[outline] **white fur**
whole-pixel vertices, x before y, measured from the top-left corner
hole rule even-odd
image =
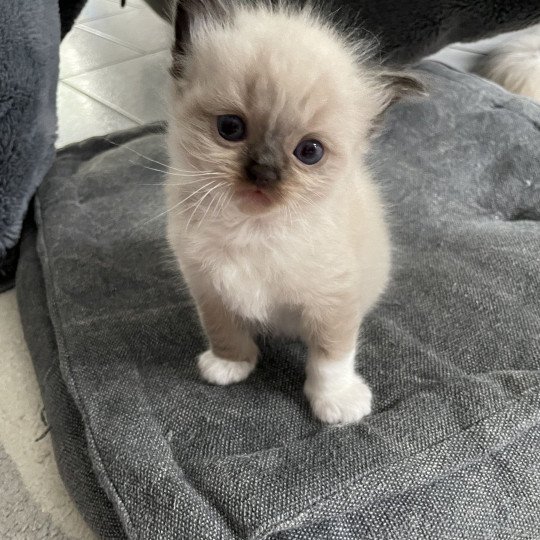
[[[483,76],[492,80],[509,91],[518,94],[540,101],[540,25],[537,25],[512,37],[488,54],[487,58],[482,64],[479,71]]]
[[[356,423],[371,412],[372,393],[365,381],[355,372],[355,349],[347,355],[330,362],[326,359],[321,360],[315,357],[309,359],[307,369],[307,377],[304,389],[305,393],[309,400],[314,414],[323,422],[334,424]]]
[[[219,385],[228,385],[238,383],[246,379],[255,368],[257,362],[239,361],[232,361],[220,358],[214,354],[211,349],[200,355],[198,362],[199,371],[204,380],[212,384]]]
[[[376,191],[367,172],[358,164],[358,169],[345,186],[347,193],[337,189],[333,196],[315,206],[304,208],[303,214],[290,221],[286,213],[271,214],[258,217],[244,216],[234,207],[228,208],[219,220],[207,219],[186,239],[186,215],[169,214],[169,239],[181,262],[191,261],[197,268],[202,268],[210,282],[231,310],[247,319],[286,331],[281,323],[284,307],[308,303],[324,296],[342,294],[351,286],[350,279],[354,280],[362,291],[362,299],[365,304],[361,311],[366,312],[378,298],[388,279],[390,260],[388,233],[384,223],[384,214]],[[353,232],[346,206],[346,199],[354,204],[354,228],[362,232],[364,237],[358,240],[346,236]],[[183,272],[189,280],[190,268],[186,266]]]
[[[251,337],[251,328],[301,335],[309,347],[305,392],[318,419],[330,423],[354,423],[371,412],[371,391],[354,369],[356,334],[363,318],[384,291],[390,272],[390,243],[379,194],[362,160],[374,120],[392,99],[392,84],[361,63],[356,49],[308,11],[298,13],[261,7],[237,10],[236,18],[228,25],[206,23],[197,27],[190,52],[182,62],[182,78],[173,81],[168,142],[172,168],[167,182],[168,216],[168,238],[205,323],[211,348],[198,359],[202,378],[216,384],[230,384],[245,379],[255,366],[257,349]],[[238,186],[244,186],[243,162],[252,142],[225,144],[215,132],[215,116],[240,111],[255,134],[265,128],[266,138],[286,156],[279,202],[265,212],[245,211],[236,198]],[[327,148],[324,161],[308,169],[293,158],[295,145],[306,136],[318,136]],[[210,175],[196,183],[199,172]],[[219,351],[235,357],[219,358]]]

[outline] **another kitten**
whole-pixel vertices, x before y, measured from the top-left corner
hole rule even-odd
[[[354,423],[371,412],[372,393],[355,368],[357,337],[361,321],[385,289],[390,269],[390,244],[379,195],[362,160],[371,130],[386,107],[402,95],[422,91],[421,85],[413,76],[385,72],[369,64],[364,43],[351,43],[310,9],[299,10],[261,3],[251,7],[222,0],[182,1],[177,8],[176,41],[173,51],[171,111],[168,140],[172,169],[168,179],[168,237],[194,298],[211,347],[198,358],[201,376],[211,383],[225,385],[245,380],[255,367],[259,352],[253,337],[256,332],[282,332],[301,336],[309,347],[305,393],[316,416],[325,423]]]
[[[507,37],[505,41],[494,48],[481,62],[477,70],[479,74],[494,81],[511,92],[525,96],[540,102],[540,25],[536,25]]]

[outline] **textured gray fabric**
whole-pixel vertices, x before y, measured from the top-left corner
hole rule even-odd
[[[60,28],[57,0],[0,0],[0,291],[6,289],[12,280],[18,252],[14,247],[18,241],[29,202],[53,161],[56,132],[56,90],[58,75]]]
[[[58,360],[58,348],[47,305],[44,280],[36,249],[36,240],[37,232],[30,216],[23,231],[21,242],[21,255],[17,277],[17,286],[16,290],[25,337],[29,348],[39,384],[58,467],[61,472],[65,486],[85,519],[100,538],[124,538],[123,530],[112,504],[97,481],[88,452],[82,419],[68,390],[62,377]],[[0,533],[5,530],[0,528]]]
[[[260,366],[245,383],[229,388],[211,387],[198,379],[194,358],[205,346],[193,306],[172,261],[164,239],[164,216],[148,221],[163,211],[160,174],[143,167],[155,167],[127,148],[161,161],[166,160],[163,135],[135,131],[115,137],[116,147],[99,138],[63,150],[37,196],[38,249],[43,271],[47,300],[62,376],[82,418],[94,472],[130,538],[240,539],[457,539],[536,539],[540,537],[540,208],[540,108],[533,102],[517,98],[478,78],[428,62],[423,68],[430,75],[431,99],[394,106],[387,115],[387,128],[376,143],[370,158],[383,187],[393,226],[396,265],[391,288],[364,324],[357,366],[375,391],[374,413],[359,425],[342,428],[321,426],[312,416],[302,395],[304,348],[300,343],[264,341]],[[27,306],[36,293],[29,286],[18,294],[29,344],[45,326],[36,324]],[[64,466],[65,478],[74,473]]]
[[[434,481],[404,489],[388,497],[383,496],[364,506],[360,503],[357,511],[332,519],[323,519],[303,528],[274,534],[272,540],[324,540],[336,538],[350,540],[370,539],[383,540],[406,539],[452,540],[497,539],[536,539],[540,537],[538,515],[540,503],[540,473],[539,468],[540,430],[537,426],[530,429],[504,447],[486,453],[482,458],[464,466],[449,474],[437,477]],[[520,506],[521,501],[529,501],[525,507]]]

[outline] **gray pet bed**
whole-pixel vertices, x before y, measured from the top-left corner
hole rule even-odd
[[[36,198],[36,228],[26,229],[18,278],[18,294],[26,335],[36,365],[62,476],[86,518],[101,536],[138,538],[319,540],[326,539],[539,539],[540,533],[540,106],[513,96],[486,82],[430,62],[422,66],[432,89],[431,99],[394,106],[387,115],[388,128],[376,142],[371,157],[390,209],[395,243],[395,269],[391,288],[365,322],[357,365],[375,391],[374,413],[358,426],[326,427],[314,420],[302,395],[304,348],[300,343],[265,341],[260,365],[247,382],[227,389],[210,386],[198,379],[194,358],[205,345],[193,306],[171,261],[164,238],[164,217],[147,222],[163,210],[161,175],[144,167],[157,167],[132,151],[165,161],[164,137],[154,125],[111,136],[111,140],[96,138],[62,150]]]

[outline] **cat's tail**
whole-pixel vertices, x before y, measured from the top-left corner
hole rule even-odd
[[[511,92],[529,97],[540,102],[540,25],[536,25],[513,36],[489,53],[478,69],[479,74],[492,80]]]

